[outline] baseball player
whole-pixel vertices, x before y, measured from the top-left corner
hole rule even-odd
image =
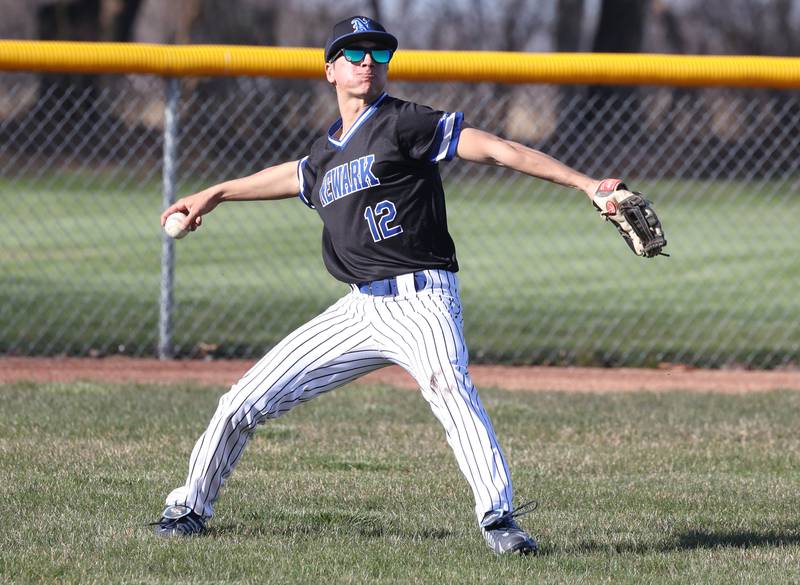
[[[398,364],[413,376],[439,422],[473,495],[478,524],[489,547],[497,554],[536,552],[538,543],[514,521],[525,510],[512,508],[512,485],[508,466],[491,423],[468,373],[468,354],[463,335],[455,246],[448,232],[444,194],[438,164],[456,158],[505,167],[594,195],[600,183],[571,169],[543,153],[477,129],[465,122],[462,112],[442,112],[385,94],[388,66],[399,42],[377,22],[361,15],[337,22],[325,46],[325,76],[335,90],[341,117],[311,147],[309,154],[301,159],[272,166],[253,175],[219,184],[179,200],[162,214],[162,224],[175,211],[186,213],[185,226],[196,230],[203,217],[223,201],[268,200],[295,197],[318,214],[323,223],[322,250],[325,266],[332,276],[350,286],[346,296],[276,345],[223,395],[209,425],[194,446],[185,483],[170,493],[155,532],[161,535],[189,535],[203,532],[224,482],[234,468],[256,426],[285,413],[297,405],[389,364]]]

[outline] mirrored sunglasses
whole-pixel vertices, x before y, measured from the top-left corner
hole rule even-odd
[[[380,64],[386,64],[392,59],[392,51],[389,49],[381,49],[375,48],[369,49],[349,47],[351,48],[342,48],[339,53],[334,57],[333,62],[339,55],[343,55],[348,62],[353,63],[361,63],[365,58],[368,52],[371,56],[373,62]]]

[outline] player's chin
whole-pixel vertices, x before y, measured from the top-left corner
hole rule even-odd
[[[385,84],[384,82],[380,82],[380,80],[373,79],[371,80],[365,80],[354,89],[354,93],[366,99],[370,99],[377,98],[383,91]]]

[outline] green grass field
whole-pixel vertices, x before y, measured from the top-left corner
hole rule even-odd
[[[511,464],[518,500],[538,498],[541,508],[521,521],[542,543],[539,557],[495,558],[485,547],[475,525],[470,494],[445,443],[443,433],[418,393],[384,387],[349,386],[260,427],[221,496],[207,536],[166,542],[150,534],[146,522],[156,519],[166,492],[183,480],[189,451],[213,411],[221,388],[32,384],[0,386],[0,581],[7,583],[573,583],[778,584],[797,582],[800,563],[800,440],[797,429],[800,393],[783,391],[744,395],[689,393],[624,393],[608,395],[483,391],[483,398]]]
[[[448,181],[449,223],[459,254],[468,343],[474,360],[593,365],[653,365],[664,360],[716,367],[742,363],[761,368],[800,362],[800,297],[797,293],[800,255],[788,252],[786,217],[800,217],[800,198],[788,196],[794,188],[789,181],[753,183],[666,181],[640,185],[655,199],[666,229],[671,257],[646,260],[631,255],[611,226],[603,224],[580,194],[535,181],[503,174],[474,183]],[[127,353],[152,356],[156,351],[161,237],[157,220],[161,206],[160,185],[117,174],[72,174],[1,180],[4,206],[0,221],[0,353],[67,354],[71,355]],[[316,214],[294,200],[271,203],[228,204],[208,216],[203,231],[177,243],[175,339],[179,356],[196,355],[199,343],[214,345],[221,356],[257,356],[289,331],[323,309],[347,289],[325,273],[320,256],[320,223]],[[181,185],[180,193],[189,192],[200,185]]]

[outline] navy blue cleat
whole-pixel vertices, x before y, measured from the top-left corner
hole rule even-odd
[[[205,530],[205,522],[203,518],[187,506],[176,505],[166,507],[158,521],[150,524],[155,527],[155,534],[163,537],[182,536],[188,536],[200,534]]]
[[[487,513],[480,524],[487,545],[495,554],[502,555],[515,554],[526,555],[538,552],[538,545],[535,539],[518,526],[514,518],[532,512],[537,506],[537,501],[531,501],[509,512],[500,510]]]

